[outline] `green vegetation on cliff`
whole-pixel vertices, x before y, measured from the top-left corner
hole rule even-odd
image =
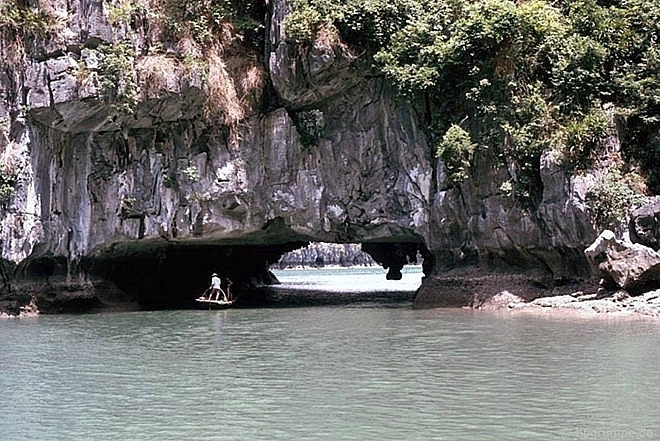
[[[190,38],[196,44],[202,47],[209,47],[219,44],[226,44],[228,39],[232,39],[232,31],[236,31],[250,44],[256,49],[260,48],[263,42],[263,6],[260,2],[252,0],[150,0],[146,1],[132,0],[115,0],[107,5],[108,15],[111,22],[116,25],[124,23],[134,27],[146,23],[149,33],[148,37],[163,42],[169,40],[175,44]]]
[[[20,0],[1,0],[0,5],[0,55],[0,69],[7,63],[15,62],[21,59],[25,52],[24,46],[36,38],[45,38],[56,29],[59,24],[58,19],[52,15],[48,9],[33,6],[28,2]]]
[[[143,100],[162,97],[170,92],[171,85],[181,80],[194,81],[199,80],[207,98],[204,110],[204,118],[233,125],[241,119],[250,105],[248,97],[262,86],[263,76],[255,60],[263,46],[265,6],[260,2],[249,0],[228,1],[194,0],[150,0],[145,2],[134,0],[116,0],[105,5],[109,21],[117,28],[129,28],[142,34],[144,38],[140,47],[130,48],[135,42],[125,37],[125,41],[115,42],[108,48],[102,49],[105,65],[101,76],[104,93],[124,113],[133,113],[141,95]],[[117,69],[123,64],[135,64],[136,78],[129,74],[133,70]],[[123,45],[127,50],[118,51]]]
[[[10,198],[14,195],[17,178],[16,173],[10,170],[8,170],[5,164],[0,164],[0,207],[4,206],[9,202]]]
[[[34,36],[45,36],[53,29],[55,20],[48,12],[42,9],[29,7],[28,2],[16,0],[4,0],[0,4],[0,33],[5,41],[11,41],[23,34]]]
[[[233,124],[240,120],[254,103],[264,81],[263,68],[257,61],[264,45],[265,4],[252,0],[146,0],[110,0],[97,5],[104,17],[115,30],[109,41],[95,42],[85,47],[87,54],[101,63],[90,66],[80,63],[76,77],[81,86],[94,90],[98,79],[98,95],[123,116],[134,115],[140,102],[164,96],[177,90],[176,84],[191,83],[202,87],[207,98],[203,116],[220,123]],[[55,35],[66,27],[67,23],[63,16],[55,14],[57,7],[47,0],[24,1],[20,0],[0,0],[0,67],[7,63],[20,67],[24,55],[43,59],[41,45],[33,43],[37,40],[50,41],[56,45],[64,42]]]
[[[337,28],[346,42],[365,51],[405,97],[416,103],[425,119],[434,151],[446,152],[447,140],[456,136],[458,126],[482,149],[489,151],[511,170],[514,191],[520,201],[533,205],[540,197],[539,161],[542,153],[551,150],[559,151],[568,170],[574,171],[590,167],[613,125],[604,108],[615,109],[614,119],[623,137],[622,151],[629,163],[639,165],[654,193],[660,191],[660,61],[660,4],[654,0],[532,0],[517,2],[506,0],[347,0],[293,0],[293,12],[284,23],[289,41],[303,44],[312,39],[318,30],[330,26]],[[450,180],[457,184],[465,172],[466,153],[463,149]]]

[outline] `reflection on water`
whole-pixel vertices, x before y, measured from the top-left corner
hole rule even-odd
[[[232,309],[223,311],[166,311],[74,316],[49,316],[0,322],[0,432],[3,440],[523,440],[558,440],[599,439],[660,439],[660,387],[656,370],[660,363],[660,325],[656,321],[629,319],[571,319],[513,316],[456,310],[413,310],[408,307],[382,308],[336,306],[321,307]]]

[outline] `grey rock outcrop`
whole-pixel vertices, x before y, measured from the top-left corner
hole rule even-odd
[[[654,196],[650,201],[633,211],[629,224],[629,232],[631,241],[651,248],[656,251],[660,250],[660,196]]]
[[[587,190],[596,178],[592,176],[568,176],[551,153],[541,157],[540,173],[543,184],[543,194],[537,210],[533,210],[520,205],[512,196],[503,192],[500,185],[510,179],[509,171],[501,167],[493,167],[498,162],[493,158],[489,158],[487,152],[476,158],[475,168],[470,179],[456,188],[446,188],[439,163],[437,188],[431,210],[431,249],[444,251],[438,258],[438,264],[450,267],[465,261],[504,270],[515,268],[515,272],[544,273],[552,280],[588,276],[589,270],[582,253],[597,234],[584,201]]]
[[[99,246],[118,239],[207,237],[217,239],[259,230],[270,220],[281,217],[300,237],[330,241],[365,240],[396,236],[410,236],[413,230],[425,228],[432,172],[424,140],[409,106],[397,103],[381,79],[373,79],[353,60],[327,54],[340,49],[329,47],[306,55],[307,63],[317,67],[299,70],[292,67],[303,56],[281,39],[280,19],[272,20],[269,61],[271,79],[285,105],[263,114],[248,114],[238,127],[229,129],[229,136],[212,139],[214,128],[200,118],[204,97],[199,85],[192,82],[168,87],[164,98],[142,101],[134,118],[123,119],[96,94],[87,95],[79,79],[81,68],[93,69],[91,50],[68,52],[73,40],[115,41],[124,30],[112,28],[102,3],[81,1],[60,13],[73,12],[69,39],[44,51],[54,55],[42,61],[32,59],[23,87],[29,90],[27,104],[31,124],[26,124],[21,154],[30,155],[24,190],[37,196],[17,195],[15,209],[35,214],[41,221],[46,249],[57,255],[84,255]],[[296,118],[300,107],[315,108],[322,117],[322,135],[312,147],[302,146]],[[276,1],[273,7],[275,18],[287,10],[286,2]],[[350,80],[339,75],[350,66]],[[34,238],[22,248],[32,249]]]
[[[616,238],[613,232],[605,230],[590,247],[585,250],[585,254],[595,274],[602,279],[605,287],[610,289],[621,288],[634,295],[655,289],[660,287],[660,253],[648,247],[623,241]]]

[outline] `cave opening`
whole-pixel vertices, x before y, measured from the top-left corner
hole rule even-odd
[[[379,299],[387,303],[411,300],[428,268],[430,254],[422,242],[385,242],[354,244],[317,243],[302,239],[264,245],[257,243],[228,243],[224,241],[154,241],[144,240],[111,245],[86,259],[83,265],[92,278],[96,278],[96,294],[102,302],[109,303],[116,299],[118,292],[142,309],[176,309],[199,308],[200,304],[194,301],[209,287],[211,274],[218,273],[224,284],[230,280],[237,307],[313,305],[349,303]],[[296,268],[298,277],[306,277],[308,282],[300,283],[293,290],[286,267]],[[311,252],[320,246],[325,247],[327,254]],[[301,274],[302,268],[318,270],[316,273]],[[304,256],[297,265],[293,261],[291,256]],[[332,288],[323,287],[324,282]]]
[[[306,246],[282,255],[278,261],[269,267],[280,283],[272,289],[271,302],[287,306],[343,305],[374,305],[387,306],[408,304],[421,284],[423,275],[422,268],[423,257],[419,250],[409,255],[403,254],[405,261],[400,268],[396,265],[394,269],[396,276],[388,277],[393,268],[385,268],[363,249],[363,243],[333,243],[313,242]],[[390,244],[386,246],[377,248],[382,252],[377,257],[382,258],[384,249],[395,253],[406,247],[401,244]],[[364,247],[373,251],[373,245]]]

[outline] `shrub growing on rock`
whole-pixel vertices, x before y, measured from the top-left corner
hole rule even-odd
[[[436,156],[443,161],[447,170],[448,178],[449,182],[454,185],[459,184],[469,177],[469,170],[473,157],[476,145],[472,142],[468,133],[458,125],[452,125],[443,136],[441,141],[437,148]]]
[[[613,169],[605,174],[600,181],[593,186],[587,193],[587,202],[592,214],[594,215],[596,225],[602,229],[620,230],[630,213],[644,201],[644,196],[636,191],[633,187],[635,177],[630,175],[624,176],[619,170]]]

